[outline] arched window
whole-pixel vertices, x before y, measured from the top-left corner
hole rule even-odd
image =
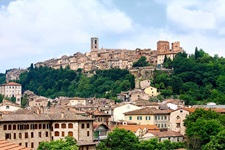
[[[16,125],[13,125],[13,130],[16,130]]]
[[[59,128],[59,124],[55,124],[55,128]]]
[[[11,130],[11,125],[8,125],[8,130]]]
[[[68,128],[73,128],[73,124],[71,123],[69,123],[68,126]]]
[[[43,129],[46,129],[46,124],[43,124]]]
[[[71,131],[69,131],[68,134],[68,136],[73,136],[73,132]]]
[[[4,130],[7,130],[7,125],[4,125]]]
[[[57,131],[55,131],[55,136],[59,136],[59,132]]]
[[[87,128],[90,128],[90,125],[91,124],[87,123]]]
[[[64,122],[62,125],[61,123],[61,128],[66,128],[66,124]]]
[[[81,128],[84,129],[84,123],[82,123]]]
[[[39,129],[42,129],[42,124],[39,124]]]

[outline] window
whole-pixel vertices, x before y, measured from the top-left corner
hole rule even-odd
[[[59,132],[57,130],[55,133],[56,138],[57,137],[59,136]]]
[[[150,116],[146,116],[146,120],[150,120]]]
[[[28,143],[26,141],[25,146],[26,147],[28,147]]]
[[[25,138],[28,138],[28,132],[25,132]]]
[[[47,129],[50,129],[50,124],[47,124]]]
[[[73,128],[73,124],[71,123],[69,123],[68,126],[68,128]]]
[[[167,116],[164,116],[164,120],[167,120]]]
[[[11,133],[6,133],[5,135],[5,139],[11,139]]]
[[[16,139],[16,133],[14,133],[14,139]]]
[[[87,136],[89,136],[89,131],[87,131]]]
[[[55,124],[55,128],[59,128],[59,124]]]
[[[32,131],[31,133],[31,138],[35,137],[34,136],[34,133]]]
[[[157,120],[157,116],[155,116],[155,120]]]
[[[84,123],[82,123],[81,128],[84,129]]]
[[[9,109],[11,107],[7,106],[6,105],[6,109]]]
[[[64,131],[62,131],[62,137],[64,137]]]
[[[20,146],[22,146],[22,143],[19,143]]]
[[[137,120],[142,120],[142,116],[137,116]]]
[[[7,130],[7,125],[4,125],[4,130]]]
[[[163,116],[161,116],[161,120],[163,120]]]
[[[34,148],[34,144],[35,143],[31,142],[31,148]]]
[[[39,132],[38,135],[41,139],[41,132]]]
[[[46,129],[46,124],[43,124],[43,129]]]
[[[180,113],[184,112],[182,111],[184,110],[180,110]]]
[[[91,127],[90,126],[89,122],[88,124],[87,122],[87,128]]]
[[[19,137],[21,140],[22,137],[22,133],[19,133]]]
[[[8,130],[11,130],[11,125],[8,125]]]
[[[16,125],[13,125],[13,130],[16,130]]]
[[[62,125],[61,123],[61,128],[66,128],[66,124],[64,122]]]
[[[129,116],[129,120],[132,120],[132,116]]]
[[[158,116],[158,120],[160,120],[160,116]]]
[[[46,137],[48,137],[48,132],[46,132]]]
[[[73,132],[71,131],[69,131],[68,134],[68,136],[73,136]]]
[[[165,123],[164,125],[165,129],[167,126]]]
[[[39,129],[42,129],[42,124],[39,124]]]

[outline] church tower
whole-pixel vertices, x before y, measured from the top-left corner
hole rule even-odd
[[[99,49],[99,39],[96,37],[92,37],[91,40],[91,51],[95,51]]]

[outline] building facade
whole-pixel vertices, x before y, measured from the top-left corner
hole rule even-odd
[[[21,105],[22,89],[22,88],[21,84],[20,84],[13,82],[8,82],[10,83],[2,84],[0,87],[0,94],[4,95],[5,97],[10,98],[14,97],[16,99],[16,103],[20,105]]]

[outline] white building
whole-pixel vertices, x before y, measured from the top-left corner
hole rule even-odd
[[[115,108],[114,109],[113,116],[113,120],[116,121],[121,120],[125,120],[124,113],[127,112],[139,109],[140,109],[142,108],[131,104],[126,104]]]
[[[6,84],[2,84],[0,87],[0,94],[4,95],[6,97],[10,98],[15,97],[16,99],[16,103],[20,105],[21,105],[22,89],[22,88],[21,84],[19,84],[14,82],[10,82]]]

